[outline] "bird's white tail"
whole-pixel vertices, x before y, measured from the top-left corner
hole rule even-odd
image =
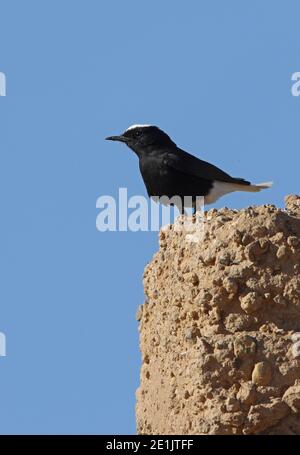
[[[273,182],[265,182],[263,183],[254,184],[248,185],[241,185],[237,184],[236,186],[239,187],[236,189],[240,191],[253,192],[258,192],[264,189],[270,188],[273,184]]]
[[[272,187],[273,182],[268,182],[256,184],[247,185],[238,183],[232,183],[226,182],[216,181],[213,183],[213,187],[210,192],[205,198],[205,204],[210,204],[214,202],[224,195],[233,192],[237,191],[252,192],[258,192],[264,189]]]

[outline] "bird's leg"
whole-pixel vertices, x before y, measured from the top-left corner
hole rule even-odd
[[[204,207],[204,199],[205,198],[196,196],[193,200],[193,206],[192,204],[193,212],[193,216],[196,216],[198,212],[200,213]]]
[[[184,204],[182,203],[178,204],[180,203],[176,204],[179,212],[181,216],[186,216],[187,214],[184,208]]]
[[[192,207],[192,215],[195,216],[196,216],[197,212],[197,198],[193,198]]]

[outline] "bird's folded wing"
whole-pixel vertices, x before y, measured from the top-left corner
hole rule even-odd
[[[217,167],[205,161],[199,159],[182,150],[178,149],[178,152],[174,153],[167,153],[164,157],[164,164],[180,172],[190,175],[209,180],[216,180],[225,182],[236,183],[247,185],[250,185],[250,182],[246,181],[245,179],[232,177],[228,174]]]

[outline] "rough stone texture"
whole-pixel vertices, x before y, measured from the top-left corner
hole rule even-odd
[[[144,271],[144,284],[147,300],[137,311],[137,318],[140,322],[140,343],[142,355],[141,382],[137,392],[137,429],[139,434],[300,434],[300,196],[287,196],[286,211],[271,205],[247,208],[239,211],[226,208],[205,212],[205,227],[203,240],[176,229],[176,224],[160,231],[160,248]]]

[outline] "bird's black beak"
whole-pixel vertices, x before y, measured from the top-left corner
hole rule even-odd
[[[125,143],[127,142],[127,138],[122,135],[118,135],[120,136],[112,136],[106,137],[106,140],[114,141],[125,142]]]

